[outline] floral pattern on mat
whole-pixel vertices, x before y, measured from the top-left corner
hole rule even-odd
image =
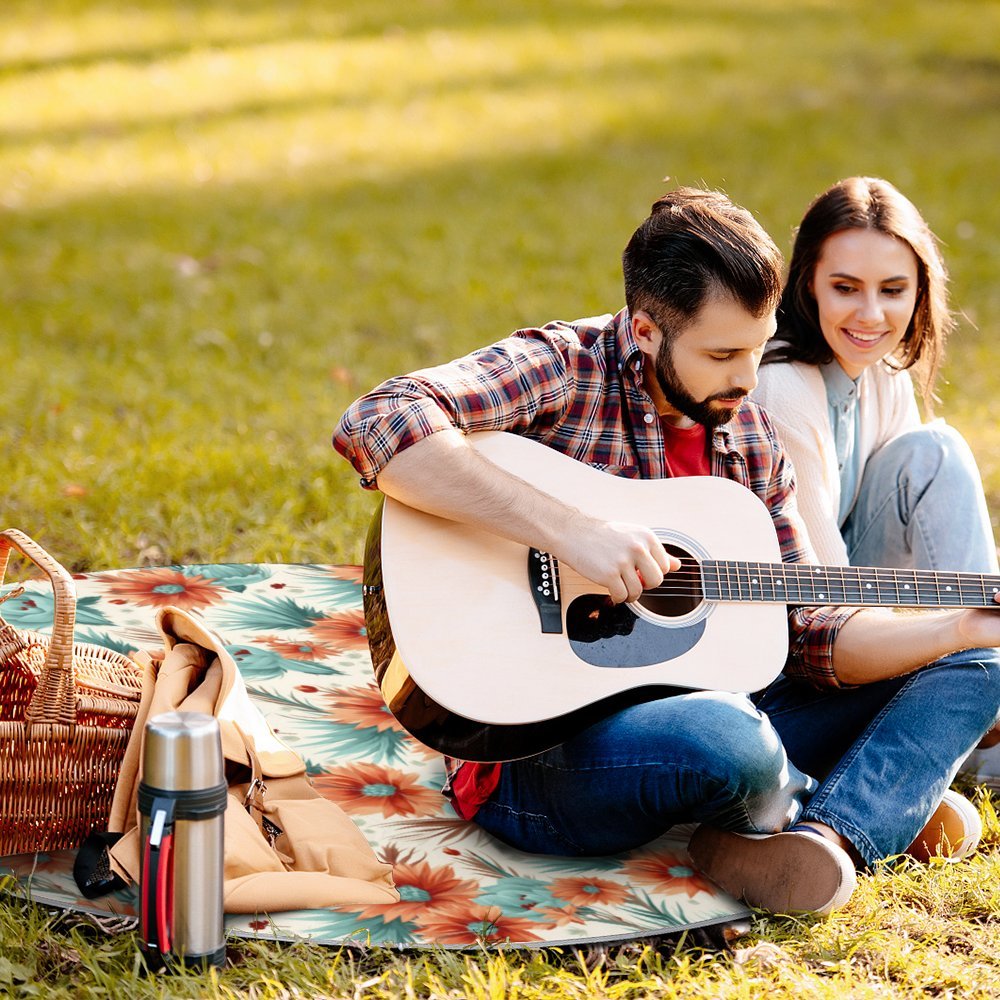
[[[615,857],[575,859],[529,855],[510,848],[458,818],[440,791],[444,771],[440,756],[410,738],[387,710],[372,679],[361,601],[361,573],[357,566],[218,564],[101,572],[77,576],[78,606],[76,638],[123,650],[160,647],[153,617],[157,608],[169,603],[197,611],[226,640],[253,697],[277,733],[304,758],[316,788],[348,813],[381,858],[392,863],[400,900],[394,904],[227,917],[229,931],[244,936],[402,947],[500,945],[544,946],[647,937],[742,918],[748,911],[691,867],[683,836],[669,835],[637,851]],[[80,897],[72,878],[72,851],[0,859],[0,873],[13,875],[42,903],[103,914],[134,916],[134,894],[130,889],[92,902]],[[45,630],[51,625],[51,597],[45,582],[30,582],[24,595],[4,603],[3,615],[14,626]]]

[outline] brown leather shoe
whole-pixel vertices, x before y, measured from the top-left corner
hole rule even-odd
[[[748,904],[778,913],[808,912],[825,914],[846,904],[858,883],[855,868],[848,854],[843,849],[819,835],[795,831],[768,835],[744,835],[702,826],[694,832],[689,845],[689,853],[696,866],[707,876],[735,897],[744,899]]]
[[[982,835],[982,823],[978,812],[971,802],[950,788],[945,793],[939,805],[906,853],[921,861],[929,861],[931,857],[957,861],[967,857],[976,850]]]

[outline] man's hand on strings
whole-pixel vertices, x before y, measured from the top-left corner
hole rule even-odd
[[[637,600],[643,590],[658,587],[663,581],[664,575],[680,568],[680,560],[667,552],[652,530],[645,526],[620,522],[604,522],[581,515],[568,526],[565,546],[554,554],[587,579],[607,589],[614,603]]]

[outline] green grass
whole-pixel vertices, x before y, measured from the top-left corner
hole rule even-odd
[[[601,951],[435,952],[404,955],[387,951],[359,952],[300,944],[280,946],[233,940],[226,969],[208,974],[147,977],[140,971],[134,934],[104,935],[77,919],[60,917],[8,896],[0,912],[0,995],[98,999],[113,994],[130,997],[343,998],[465,997],[492,1000],[572,997],[617,1000],[686,997],[723,998],[815,998],[956,997],[991,1000],[1000,994],[1000,920],[1000,828],[991,798],[980,798],[986,825],[986,847],[972,861],[960,864],[936,863],[930,868],[913,862],[866,877],[848,907],[827,919],[757,916],[748,932],[725,950],[699,943],[698,935],[670,939],[653,946],[641,943]]]
[[[372,501],[328,444],[332,427],[350,399],[388,374],[448,359],[524,325],[614,310],[621,305],[619,251],[664,183],[719,186],[755,212],[785,248],[807,200],[837,178],[857,172],[889,176],[920,206],[944,243],[963,320],[949,352],[941,411],[967,435],[981,463],[992,510],[1000,512],[1000,425],[997,421],[1000,213],[997,199],[1000,3],[990,0],[869,4],[863,0],[545,0],[423,0],[98,2],[6,0],[0,19],[0,327],[6,367],[0,410],[3,433],[0,521],[26,529],[72,570],[196,561],[357,561]],[[354,995],[350,974],[369,982],[365,996],[683,996],[997,995],[996,830],[988,849],[971,864],[873,876],[844,914],[826,922],[758,919],[748,940],[773,944],[775,952],[618,951],[591,974],[572,956],[416,958],[239,945],[215,992],[224,996]],[[56,929],[42,912],[9,899],[3,912],[0,992],[59,996],[160,995],[158,985],[136,979],[133,942]]]

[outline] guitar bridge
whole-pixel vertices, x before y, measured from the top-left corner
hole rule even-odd
[[[528,577],[532,595],[538,611],[542,633],[563,633],[561,596],[559,586],[559,572],[557,560],[548,553],[530,547],[528,554]]]

